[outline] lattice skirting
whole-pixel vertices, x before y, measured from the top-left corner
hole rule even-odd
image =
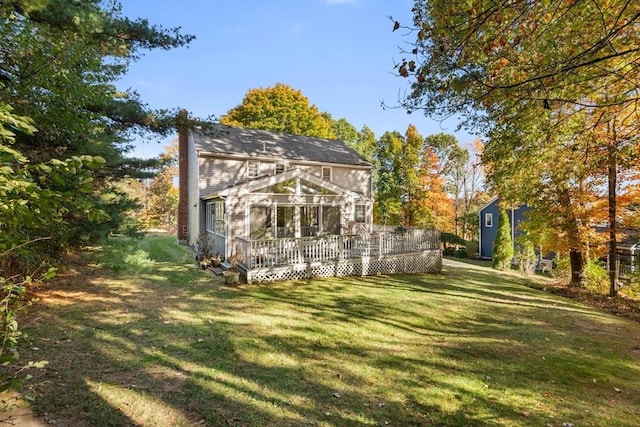
[[[413,253],[389,256],[364,257],[328,262],[319,262],[246,270],[242,271],[242,279],[248,283],[267,282],[293,280],[301,280],[318,277],[345,276],[361,276],[385,274],[428,273],[439,273],[442,269],[442,254],[440,250],[434,250],[417,253]]]

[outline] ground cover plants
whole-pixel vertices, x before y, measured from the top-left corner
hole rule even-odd
[[[48,366],[27,373],[34,377],[25,383],[35,414],[45,422],[78,426],[220,426],[432,426],[563,426],[627,426],[640,425],[640,324],[528,286],[546,280],[447,260],[442,274],[323,279],[269,284],[226,286],[221,278],[199,268],[186,248],[177,246],[174,236],[149,236],[141,240],[125,238],[112,239],[108,245],[95,248],[53,284],[39,291],[40,300],[25,320],[27,337],[19,349],[24,360],[48,360]]]

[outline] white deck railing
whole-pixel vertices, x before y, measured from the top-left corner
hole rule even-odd
[[[259,268],[306,263],[335,261],[362,257],[401,254],[440,249],[440,232],[436,230],[414,229],[408,229],[401,232],[382,232],[369,235],[333,235],[310,237],[273,239],[267,240],[252,240],[244,238],[238,238],[237,248],[242,254],[239,264],[248,270]]]

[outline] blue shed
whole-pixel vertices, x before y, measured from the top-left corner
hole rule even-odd
[[[499,198],[495,197],[486,205],[480,209],[479,246],[479,257],[485,259],[492,259],[494,242],[496,238],[498,225],[499,213]],[[525,214],[530,208],[525,205],[519,207],[508,209],[512,241],[515,243],[515,238],[523,233],[517,229],[519,225],[525,218]]]

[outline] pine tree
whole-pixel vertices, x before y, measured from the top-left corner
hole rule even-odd
[[[504,271],[509,270],[512,258],[514,254],[511,234],[509,217],[506,209],[501,207],[499,211],[498,226],[496,238],[493,251],[493,268],[495,269]]]

